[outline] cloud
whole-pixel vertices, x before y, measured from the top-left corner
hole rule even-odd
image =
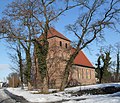
[[[9,64],[0,64],[0,70],[4,70],[9,68],[10,67]]]

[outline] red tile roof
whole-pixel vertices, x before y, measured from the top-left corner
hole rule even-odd
[[[71,41],[62,34],[53,28],[51,27],[48,32],[47,38],[49,39],[50,38],[56,37],[61,38],[68,41]],[[39,37],[42,38],[42,36]]]
[[[89,67],[95,68],[94,67],[91,62],[90,62],[86,56],[83,52],[84,51],[80,51],[74,60],[74,64],[77,65]],[[73,53],[75,50],[76,49],[72,49]]]

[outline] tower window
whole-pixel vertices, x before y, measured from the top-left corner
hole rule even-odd
[[[62,42],[60,40],[60,45],[62,48]]]
[[[66,49],[67,47],[67,42],[65,45]]]

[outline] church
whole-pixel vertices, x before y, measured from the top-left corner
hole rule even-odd
[[[62,34],[53,28],[50,28],[47,38],[49,43],[49,47],[47,59],[48,79],[49,77],[49,88],[59,88],[61,83],[62,77],[63,79],[63,74],[67,61],[72,53],[73,53],[75,49],[71,46],[71,41]],[[74,60],[73,65],[70,72],[68,85],[70,86],[81,85],[94,84],[96,83],[95,78],[95,69],[94,67],[86,56],[83,51],[80,51],[77,56]]]

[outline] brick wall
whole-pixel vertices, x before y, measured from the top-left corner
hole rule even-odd
[[[70,42],[60,38],[56,37],[48,39],[49,43],[49,50],[47,60],[48,66],[47,64],[48,69],[49,79],[49,83],[51,87],[52,88],[56,88],[60,87],[61,81],[62,76],[63,78],[63,72],[65,68],[66,64],[66,62],[69,58],[71,53],[71,49]],[[95,82],[95,70],[87,67],[83,67],[74,65],[72,70],[71,71],[70,75],[69,80],[72,79],[76,80],[78,82],[83,85],[88,84],[94,84]],[[62,44],[59,43],[61,42]],[[67,43],[67,47],[66,45]]]
[[[65,68],[66,64],[66,62],[69,58],[71,52],[70,49],[70,42],[60,38],[56,37],[48,39],[49,45],[49,49],[47,59],[47,65],[49,77],[49,83],[51,88],[56,88],[60,87],[61,81],[63,79],[61,79],[63,76],[63,72]],[[61,45],[60,43],[61,41]]]
[[[72,76],[72,79],[76,79],[81,85],[91,84],[95,84],[96,83],[95,76],[95,69],[86,67],[79,66],[75,66],[74,64],[73,70],[71,76],[72,74],[71,78]]]

